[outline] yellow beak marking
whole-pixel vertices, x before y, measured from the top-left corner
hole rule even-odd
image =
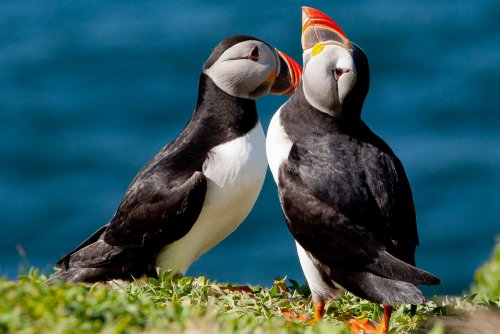
[[[276,72],[274,71],[272,71],[270,75],[267,77],[265,81],[268,83],[270,83],[274,82],[277,76]]]
[[[312,56],[315,56],[319,54],[323,51],[324,47],[324,45],[317,43],[319,44],[314,45],[314,47],[313,47],[311,52]]]

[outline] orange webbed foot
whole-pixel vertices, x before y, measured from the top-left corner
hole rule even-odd
[[[390,318],[394,307],[384,305],[384,312],[383,316],[382,321],[378,326],[375,326],[370,320],[366,319],[362,319],[358,320],[356,319],[352,319],[348,322],[352,333],[357,334],[387,334],[389,330],[389,326]]]
[[[288,321],[292,321],[292,319],[296,319],[300,321],[306,321],[310,322],[311,321],[308,315],[302,314],[300,314],[294,311],[288,309],[280,308],[280,311],[283,315]]]
[[[280,309],[280,311],[290,322],[291,320],[292,319],[296,319],[302,321],[307,321],[308,324],[311,325],[322,319],[325,312],[325,304],[322,300],[318,302],[313,302],[314,310],[314,318],[311,319],[308,315],[303,314],[299,314],[293,311],[286,309]]]
[[[350,329],[353,334],[365,334],[372,333],[372,334],[376,333],[377,329],[377,328],[370,320],[365,318],[366,319],[351,319],[348,323]]]

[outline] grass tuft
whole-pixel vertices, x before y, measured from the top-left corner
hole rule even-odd
[[[490,259],[476,270],[474,281],[471,287],[471,292],[475,294],[475,298],[484,303],[488,303],[492,299],[498,301],[500,298],[500,234],[496,239],[496,245],[493,251],[493,253]],[[498,307],[498,303],[497,305],[490,305],[493,307]]]
[[[304,321],[289,319],[281,313],[285,310],[312,317],[313,309],[308,289],[293,280],[277,279],[271,287],[251,286],[252,292],[232,291],[227,284],[217,284],[204,277],[180,277],[168,273],[159,280],[153,279],[126,284],[121,283],[85,285],[81,284],[60,284],[49,286],[43,284],[46,278],[33,268],[27,275],[22,276],[16,281],[0,280],[0,333],[197,333],[303,333],[316,334],[329,333],[337,334],[350,333],[345,323],[350,317],[367,318],[378,323],[382,316],[382,307],[345,293],[338,299],[327,304],[325,319],[311,325]],[[416,316],[410,317],[410,307],[406,305],[396,307],[391,323],[391,333],[447,333],[448,329],[467,322],[471,314],[478,312],[485,315],[485,319],[498,320],[500,304],[498,299],[478,299],[471,295],[458,298],[435,298],[418,307]]]

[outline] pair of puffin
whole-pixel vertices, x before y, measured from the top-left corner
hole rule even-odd
[[[267,157],[274,179],[278,186],[279,197],[287,226],[295,239],[300,262],[311,291],[316,319],[320,319],[324,313],[325,302],[336,297],[345,289],[362,298],[384,305],[384,315],[381,323],[377,328],[367,321],[350,320],[351,329],[355,332],[387,333],[393,305],[404,303],[415,305],[424,302],[425,298],[416,285],[421,284],[433,285],[441,282],[436,276],[415,267],[415,252],[418,241],[415,211],[410,186],[402,164],[387,144],[369,129],[361,119],[362,106],[369,89],[369,70],[367,57],[359,47],[350,41],[340,27],[323,12],[304,6],[302,13],[303,74],[300,84],[293,96],[277,111],[271,121],[267,135]]]
[[[325,303],[345,289],[358,296],[384,305],[384,316],[377,330],[367,322],[351,321],[352,330],[387,332],[393,305],[401,303],[418,304],[425,300],[417,284],[440,284],[437,277],[415,267],[415,251],[418,241],[415,212],[410,186],[402,164],[385,142],[372,132],[361,119],[361,111],[369,86],[368,58],[327,15],[312,8],[304,7],[302,20],[303,74],[297,63],[265,42],[250,36],[234,36],[221,41],[204,64],[199,83],[198,98],[194,114],[180,135],[147,163],[133,180],[112,220],[56,264],[61,269],[52,276],[70,282],[92,282],[162,275],[167,269],[184,274],[195,260],[230,234],[247,216],[255,202],[262,186],[268,162],[278,187],[279,197],[287,225],[296,241],[300,262],[312,293],[316,320],[323,316]],[[255,100],[267,94],[291,94],[295,94],[281,107],[271,120],[266,141],[257,114]]]
[[[293,93],[300,79],[301,67],[291,58],[264,41],[250,36],[237,35],[225,39],[217,45],[204,65],[199,79],[198,98],[194,112],[190,120],[177,138],[162,149],[141,169],[128,188],[116,212],[110,221],[57,263],[59,270],[49,279],[48,283],[60,280],[71,282],[93,282],[115,280],[130,280],[144,276],[157,277],[170,270],[183,274],[197,258],[227,237],[247,216],[254,204],[262,187],[267,167],[264,132],[257,114],[256,99],[268,94],[284,95]]]

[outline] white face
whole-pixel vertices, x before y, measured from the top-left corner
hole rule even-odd
[[[354,86],[357,74],[353,58],[349,50],[338,45],[317,45],[311,50],[307,50],[307,56],[308,60],[304,68],[302,79],[304,93],[306,98],[310,104],[319,110],[336,117],[342,117],[342,106],[346,97]]]
[[[280,63],[277,52],[264,43],[256,40],[248,40],[237,44],[224,51],[217,61],[204,72],[215,82],[218,87],[230,95],[252,99],[256,99],[269,93],[275,77],[279,74],[280,68]]]

